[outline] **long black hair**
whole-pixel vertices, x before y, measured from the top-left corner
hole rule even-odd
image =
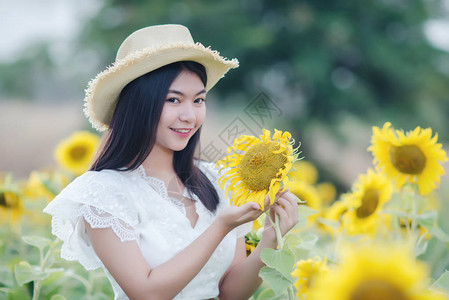
[[[123,171],[135,170],[144,162],[155,144],[157,128],[169,88],[178,75],[184,70],[197,74],[206,87],[207,77],[205,69],[201,64],[191,61],[180,61],[162,67],[141,76],[127,84],[120,93],[119,99],[109,126],[104,146],[92,165],[89,171],[100,171],[104,169],[109,169]],[[215,212],[219,202],[218,194],[211,182],[201,170],[193,164],[194,154],[200,138],[201,126],[190,139],[186,147],[180,151],[174,151],[173,166],[176,173],[189,192],[195,193],[209,211]]]

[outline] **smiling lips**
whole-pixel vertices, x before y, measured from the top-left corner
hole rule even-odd
[[[184,135],[188,135],[192,130],[192,128],[180,128],[174,129],[176,128],[169,128],[173,131],[179,134]]]

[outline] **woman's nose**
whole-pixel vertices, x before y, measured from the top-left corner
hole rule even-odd
[[[192,104],[186,103],[186,105],[182,105],[184,106],[179,109],[181,109],[179,118],[180,118],[181,121],[191,123],[195,122],[196,118],[195,110],[194,109]],[[186,100],[185,102],[187,102]]]

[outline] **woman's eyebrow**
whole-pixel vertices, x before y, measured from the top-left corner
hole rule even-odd
[[[181,92],[176,90],[169,90],[168,93],[172,93],[177,94],[184,96],[185,95]],[[205,89],[203,89],[194,96],[196,96],[203,93],[206,93]]]

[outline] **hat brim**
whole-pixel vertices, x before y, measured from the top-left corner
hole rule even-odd
[[[173,44],[155,48],[147,48],[126,56],[124,59],[117,61],[105,70],[97,75],[93,80],[89,82],[84,101],[84,112],[94,128],[100,131],[107,130],[111,120],[121,91],[128,83],[142,75],[168,64],[179,61],[194,61],[200,63],[205,67],[207,76],[207,84],[205,88],[207,92],[232,68],[237,68],[239,63],[237,59],[228,60],[224,57],[220,56],[218,52],[205,47],[201,43],[191,44],[183,44]]]

